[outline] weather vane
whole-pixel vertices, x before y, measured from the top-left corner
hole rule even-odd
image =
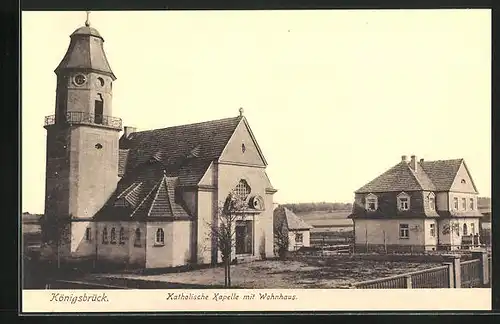
[[[90,14],[90,11],[86,11],[86,17],[85,26],[89,27],[90,26],[90,22],[89,18]]]

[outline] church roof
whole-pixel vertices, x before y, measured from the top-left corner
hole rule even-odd
[[[178,177],[181,186],[197,185],[207,170],[211,162],[219,158],[243,116],[234,117],[198,123],[132,133],[127,137],[122,136],[120,140],[119,163],[119,171],[126,177],[135,170],[153,161],[162,165],[168,176]]]
[[[181,198],[176,195],[176,190],[178,183],[178,178],[174,177],[168,177],[161,168],[153,167],[138,175],[133,179],[124,179],[118,183],[118,187],[114,195],[109,199],[107,204],[96,215],[96,219],[101,220],[134,220],[138,221],[143,220],[188,220],[192,218],[188,212]]]
[[[107,59],[103,46],[104,39],[95,28],[88,26],[84,26],[75,30],[71,35],[70,43],[67,51],[63,59],[55,70],[56,75],[57,74],[64,70],[96,71],[111,76],[115,80],[116,78]]]
[[[356,191],[355,193],[386,192],[399,191],[419,191],[423,190],[430,191],[448,191],[451,187],[458,171],[463,162],[463,159],[427,161],[416,162],[416,173],[411,167],[409,162],[402,161],[380,175]]]

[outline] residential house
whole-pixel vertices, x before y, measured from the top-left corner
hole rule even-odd
[[[353,211],[350,217],[354,220],[355,243],[357,251],[387,250],[385,251],[412,251],[435,250],[439,248],[458,249],[479,244],[479,221],[482,216],[478,209],[477,200],[478,192],[464,159],[429,161],[419,160],[413,155],[410,161],[403,155],[401,161],[356,191]]]
[[[291,210],[282,206],[278,206],[274,211],[274,230],[276,235],[285,235],[288,242],[288,251],[295,251],[303,247],[310,247],[310,231],[313,227],[305,222],[303,219],[298,216]],[[276,241],[275,244],[279,244]],[[279,247],[275,247],[276,250]]]
[[[104,39],[97,30],[87,23],[73,32],[68,50],[56,70],[57,80],[55,115],[45,117],[47,134],[45,219],[42,232],[49,251],[56,251],[58,260],[69,261],[90,259],[100,263],[114,263],[130,267],[157,268],[220,262],[217,242],[210,234],[212,226],[217,226],[219,209],[231,192],[245,200],[248,207],[236,222],[236,246],[233,252],[241,261],[273,256],[273,195],[276,191],[272,186],[266,173],[267,162],[241,109],[235,117],[151,130],[139,131],[133,127],[124,127],[121,138],[122,120],[112,115],[112,85],[116,78],[106,57],[103,46]]]

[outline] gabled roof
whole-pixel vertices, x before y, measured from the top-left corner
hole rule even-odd
[[[274,218],[277,219],[286,219],[287,226],[288,230],[303,230],[312,229],[313,227],[304,221],[292,211],[282,206],[278,206],[274,211]]]
[[[435,186],[437,191],[445,191],[450,190],[457,173],[464,159],[454,159],[452,160],[444,160],[428,161],[424,161],[421,165],[424,170],[432,180]]]
[[[219,158],[239,123],[245,117],[240,116],[230,118],[158,129],[131,133],[128,138],[122,137],[120,141],[119,166],[125,176],[141,166],[148,163],[152,158],[162,165],[169,177],[178,177],[180,186],[191,185],[197,185],[207,170],[211,162]]]
[[[176,188],[179,182],[178,177],[168,177],[158,164],[152,166],[140,173],[123,179],[119,182],[115,193],[104,207],[96,215],[97,220],[145,220],[164,219],[171,220],[190,219],[191,216],[184,207],[183,202],[176,198]]]
[[[460,166],[464,163],[463,159],[454,159],[450,160],[424,161],[416,163],[416,172],[410,167],[410,162],[402,161],[394,166],[359,189],[354,192],[357,193],[383,192],[402,191],[449,191],[459,170]]]
[[[435,190],[435,187],[426,174],[418,167],[416,173],[412,170],[407,162],[402,161],[368,183],[356,191],[355,193],[385,192],[398,191],[406,191]]]

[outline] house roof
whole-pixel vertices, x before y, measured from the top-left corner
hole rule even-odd
[[[230,118],[158,129],[131,133],[127,138],[123,136],[120,140],[119,167],[121,174],[125,176],[141,166],[153,160],[163,165],[168,176],[179,177],[179,185],[197,185],[207,170],[211,162],[219,158],[239,123],[245,117],[239,116]]]
[[[421,165],[424,170],[429,176],[436,187],[436,191],[446,191],[450,189],[453,183],[457,173],[459,169],[463,162],[463,159],[455,159],[451,160],[444,160],[428,161],[424,161]]]
[[[423,190],[434,191],[449,191],[452,185],[460,166],[464,163],[463,159],[454,159],[452,160],[422,161],[416,163],[416,173],[411,167],[409,162],[402,161],[377,177],[359,189],[354,192],[356,193],[382,192],[401,191],[419,191]]]
[[[287,224],[287,228],[290,230],[303,230],[312,229],[313,227],[304,221],[292,211],[283,206],[279,206],[274,210],[274,214],[275,218],[287,219],[286,220]]]

